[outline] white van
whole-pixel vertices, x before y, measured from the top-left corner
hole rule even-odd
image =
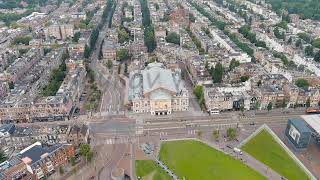
[[[220,113],[221,112],[217,109],[211,109],[210,112],[211,115],[215,115]]]
[[[238,148],[234,147],[233,150],[234,152],[239,154],[242,155],[242,151]]]

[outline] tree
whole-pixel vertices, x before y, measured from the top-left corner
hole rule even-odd
[[[287,104],[286,99],[283,99],[281,106],[282,108],[286,108],[287,106]]]
[[[87,157],[86,157],[88,162],[91,162],[94,154],[93,153],[91,150],[87,155]]]
[[[144,33],[144,37],[145,45],[147,46],[148,52],[153,52],[153,51],[156,47],[156,42],[155,38],[154,27],[152,26],[149,26],[145,27]]]
[[[118,32],[118,40],[120,44],[121,42],[121,44],[125,42],[129,41],[130,36],[128,32],[123,28]]]
[[[254,107],[255,111],[260,109],[260,105],[261,106],[259,102],[258,101],[256,102]]]
[[[233,58],[230,63],[229,65],[229,69],[230,71],[239,66],[240,66],[240,62],[236,60]]]
[[[260,87],[262,83],[262,81],[260,79],[257,83],[257,86]]]
[[[76,174],[77,170],[77,168],[75,166],[72,170],[72,173],[75,174]]]
[[[314,50],[312,46],[310,45],[308,46],[306,46],[304,51],[306,56],[313,56],[314,52],[313,53]]]
[[[112,60],[108,60],[107,63],[107,67],[110,71],[111,68],[112,70],[113,64]]]
[[[158,11],[160,7],[158,3],[155,3],[156,12],[157,11]]]
[[[129,57],[129,51],[127,49],[123,48],[119,49],[117,51],[117,56],[118,60],[123,61],[128,59]]]
[[[15,38],[13,43],[17,45],[20,44],[29,45],[29,43],[32,39],[32,37],[30,36],[20,36]]]
[[[314,61],[319,62],[320,62],[320,49],[315,55],[314,57]]]
[[[194,88],[194,92],[195,96],[199,99],[203,96],[203,86],[199,85],[198,85]]]
[[[275,37],[279,39],[285,39],[285,35],[283,31],[282,33],[280,32],[278,27],[276,27],[273,32],[274,32]]]
[[[320,38],[318,38],[314,40],[312,44],[315,48],[320,48]]]
[[[15,82],[11,81],[7,84],[9,85],[9,89],[14,89],[14,83]]]
[[[189,21],[193,23],[197,20],[196,19],[193,13],[189,13]]]
[[[308,98],[306,102],[306,106],[308,109],[311,105],[310,98]]]
[[[91,151],[91,148],[89,144],[81,144],[80,147],[80,155],[85,156]]]
[[[229,142],[231,140],[235,140],[237,136],[237,132],[235,128],[228,128],[227,131],[227,135]]]
[[[244,111],[245,109],[243,104],[240,105],[240,110],[242,113],[242,115],[244,115]]]
[[[129,64],[125,63],[124,72],[126,75],[128,72],[128,65]]]
[[[246,75],[245,76],[241,76],[240,78],[241,82],[246,82],[250,77]]]
[[[271,102],[269,102],[269,105],[268,103],[267,108],[268,112],[270,112],[272,110],[273,106]]]
[[[212,78],[214,83],[221,83],[222,81],[223,76],[224,72],[224,68],[222,64],[221,63],[217,63],[215,66],[215,67],[212,74]]]
[[[307,43],[311,43],[312,39],[310,35],[306,33],[299,33],[297,34],[299,38],[303,40]]]
[[[288,44],[291,44],[293,40],[292,37],[289,37],[289,39],[287,41]]]
[[[301,79],[297,79],[295,82],[295,86],[296,85],[301,88],[308,88],[309,86],[309,82],[305,79],[299,78]]]
[[[215,130],[212,132],[212,136],[215,141],[219,141],[219,138],[220,134],[219,130]]]
[[[200,128],[197,132],[197,135],[199,138],[202,137],[203,131],[201,131]]]
[[[86,43],[84,51],[84,57],[88,59],[90,56],[91,51],[89,47],[88,47]]]
[[[84,157],[88,163],[88,161],[90,162],[92,160],[93,156],[93,151],[92,153],[91,148],[89,144],[81,144],[80,147],[80,155]]]
[[[2,149],[0,147],[0,164],[8,159],[7,158],[7,157]]]
[[[165,40],[169,43],[173,43],[179,45],[180,45],[180,36],[175,32],[171,32],[166,36]]]
[[[198,100],[201,108],[203,111],[205,108],[205,101],[204,97],[203,86],[199,85],[197,85],[194,89],[194,93]]]
[[[288,28],[288,22],[283,20],[281,22],[277,24],[277,27],[280,27],[287,30]]]
[[[68,57],[68,54],[66,53],[65,52],[62,56],[62,62],[57,69],[55,69],[51,72],[49,82],[43,89],[41,94],[46,97],[49,96],[54,96],[60,87],[65,77],[66,73],[66,66],[65,61]]]
[[[76,32],[74,35],[73,39],[71,40],[75,43],[79,43],[78,42],[80,38],[81,33],[80,32]]]
[[[71,160],[71,165],[74,166],[76,165],[75,157],[71,157],[70,162]]]
[[[305,67],[303,64],[300,64],[298,67],[299,72],[300,71],[304,71]]]
[[[299,39],[295,42],[295,46],[298,48],[302,47],[302,41],[303,40]]]
[[[62,165],[59,167],[59,171],[60,175],[63,175],[64,173],[64,167]]]

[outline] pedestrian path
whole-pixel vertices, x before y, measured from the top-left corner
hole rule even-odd
[[[155,157],[154,158],[156,162],[162,169],[168,173],[168,175],[169,175],[175,180],[179,180],[179,179],[167,166],[158,159]]]

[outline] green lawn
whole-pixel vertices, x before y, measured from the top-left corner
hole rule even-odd
[[[139,176],[141,180],[171,180],[172,178],[163,170],[157,165],[155,161],[151,160],[137,160],[136,163],[136,175],[138,178]]]
[[[246,152],[250,154],[258,160],[265,164],[275,171],[284,176],[288,179],[293,180],[303,180],[308,179],[307,175],[301,169],[293,160],[287,153],[274,139],[266,130],[263,130],[252,139],[246,144],[241,148]]]
[[[217,150],[216,150],[205,144],[197,141],[189,140],[184,140],[182,141],[178,141],[166,142],[162,143],[160,153],[160,159],[177,175],[182,179],[183,176],[188,180],[215,180],[213,179],[222,180],[246,180],[261,179],[265,179],[264,177],[252,169],[243,164],[239,161]]]

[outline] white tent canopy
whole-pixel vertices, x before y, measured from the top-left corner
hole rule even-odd
[[[313,128],[314,131],[319,135],[320,135],[320,115],[303,115],[301,116],[311,128]]]

